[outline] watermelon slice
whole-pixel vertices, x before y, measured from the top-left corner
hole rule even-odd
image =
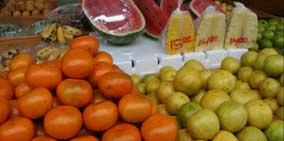
[[[160,5],[160,6],[169,18],[170,16],[174,10],[176,10],[178,6],[178,1],[176,0],[161,0]],[[182,4],[180,8],[183,12],[184,11],[188,10],[187,6],[183,5]]]
[[[221,8],[221,7],[216,4],[211,0],[192,0],[190,3],[190,8],[193,12],[194,14],[198,16],[198,17],[202,15],[203,11],[205,11],[206,8],[211,5],[215,7],[216,7],[217,10],[224,13],[224,12]]]
[[[92,27],[99,32],[102,37],[112,43],[117,44],[125,44],[133,42],[142,32],[145,27],[145,19],[140,11],[133,2],[132,0],[83,0],[82,4],[82,8],[84,13],[88,19]]]
[[[160,5],[156,4],[154,0],[134,0],[135,4],[136,4],[143,14],[145,18],[146,22],[146,28],[145,30],[148,35],[154,38],[158,38],[161,34],[165,26],[166,26],[168,17],[164,12],[159,6]]]
[[[176,0],[161,0],[160,6],[164,11],[168,17],[169,17],[174,10],[178,7],[178,1]]]

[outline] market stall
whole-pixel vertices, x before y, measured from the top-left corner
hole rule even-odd
[[[81,1],[49,0],[6,0],[1,4],[0,24],[0,141],[152,141],[198,141],[202,140],[223,141],[284,141],[284,60],[283,56],[284,48],[284,20],[280,13],[276,15],[262,10],[253,4],[254,0],[237,2],[226,0],[162,0],[158,1],[148,0],[85,0]]]

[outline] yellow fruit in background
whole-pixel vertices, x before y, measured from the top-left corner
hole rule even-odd
[[[230,99],[230,98],[228,94],[224,91],[220,89],[212,89],[214,90],[210,90],[205,93],[201,100],[201,105],[202,107],[210,109],[214,111],[218,108],[218,106],[222,104],[223,102],[231,100]]]
[[[226,130],[232,132],[236,132],[240,130],[245,126],[247,122],[247,118],[248,114],[245,107],[239,103],[235,101],[227,101],[220,105],[216,111],[216,113],[219,119],[221,125],[221,129]]]
[[[273,114],[271,109],[268,104],[267,104],[261,100],[252,100],[245,104],[248,114],[248,124],[252,126],[256,127],[260,129],[264,129],[269,126],[269,125],[272,121]]]
[[[195,138],[195,139],[199,139],[208,140],[213,138],[216,134],[219,131],[220,127],[219,121],[217,116],[212,110],[208,109],[201,109],[190,117],[187,122],[187,130],[191,136]]]
[[[190,60],[186,61],[186,63],[184,65],[184,67],[187,67],[189,69],[193,69],[198,71],[202,71],[206,69],[205,68],[203,64],[196,60]]]
[[[238,141],[237,137],[235,135],[230,132],[224,130],[220,130],[217,134],[213,139],[212,141]]]
[[[218,70],[216,71],[209,77],[208,82],[208,88],[211,89],[219,89],[224,90],[224,91],[229,93],[229,92],[233,91],[234,88],[236,83],[237,79],[233,74],[228,71],[224,70]]]
[[[273,113],[279,108],[279,106],[277,102],[277,99],[270,97],[266,98],[262,101],[269,105]]]
[[[174,88],[178,91],[180,91],[186,93],[188,96],[196,94],[202,87],[202,81],[201,77],[200,72],[193,69],[189,69],[186,67],[181,67],[177,72],[173,82]]]
[[[167,99],[166,106],[167,111],[172,114],[177,114],[177,113],[179,109],[180,108],[186,103],[190,102],[190,101],[189,97],[185,94],[181,92],[176,92],[172,93]]]
[[[255,127],[251,126],[248,126],[244,128],[237,134],[237,138],[240,140],[238,141],[267,141],[267,139],[264,133],[259,129]]]
[[[230,95],[231,99],[241,104],[243,104],[243,105],[252,100],[261,99],[261,97],[259,93],[257,92],[259,91],[248,89],[234,89],[236,90],[232,91]]]

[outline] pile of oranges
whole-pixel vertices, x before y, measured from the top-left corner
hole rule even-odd
[[[154,100],[140,94],[134,86],[130,77],[114,64],[112,56],[108,53],[99,51],[99,42],[95,37],[89,36],[82,36],[72,40],[69,46],[69,50],[61,60],[54,60],[45,62],[41,64],[35,64],[32,56],[25,54],[20,54],[13,58],[9,65],[9,71],[0,73],[0,141],[57,141],[61,140],[80,141],[165,141],[175,141],[178,129],[176,121],[172,118],[158,113],[158,107]]]

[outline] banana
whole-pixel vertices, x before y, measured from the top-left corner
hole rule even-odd
[[[41,36],[45,39],[49,38],[54,31],[56,30],[57,24],[58,23],[52,23],[54,24],[50,24],[46,26],[41,34]]]
[[[57,30],[56,30],[53,32],[52,33],[48,38],[49,40],[53,42],[57,40]]]
[[[61,52],[58,58],[60,61],[62,59],[68,50],[67,49],[63,49],[62,51],[61,49]]]
[[[57,29],[57,39],[59,43],[64,44],[65,44],[66,41],[64,36],[63,29],[60,25]]]
[[[43,48],[36,52],[36,58],[42,59],[45,60],[43,59],[48,59],[49,56],[54,52],[59,52],[60,49],[53,47],[46,47],[44,48]]]
[[[79,36],[83,34],[81,30],[77,28],[71,26],[65,25],[63,25],[63,29],[64,33],[69,34],[76,36]]]
[[[58,59],[61,53],[61,52],[60,48],[59,50],[54,50],[49,56],[47,60],[50,61],[48,60],[53,60]]]
[[[74,38],[74,36],[70,34],[64,33],[64,35],[65,39],[70,40]]]

